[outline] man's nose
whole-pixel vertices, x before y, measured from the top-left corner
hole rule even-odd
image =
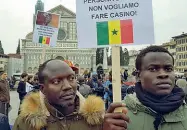
[[[64,91],[68,91],[66,90],[72,89],[71,85],[70,85],[68,80],[66,79],[63,80],[62,89]]]
[[[160,69],[158,77],[159,78],[163,79],[164,78],[168,78],[169,77],[167,72],[163,69]]]

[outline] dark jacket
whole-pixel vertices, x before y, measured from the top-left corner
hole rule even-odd
[[[10,130],[10,128],[7,116],[6,116],[2,114],[0,114],[0,129],[3,130]]]
[[[18,85],[17,93],[18,92],[19,93],[19,97],[20,101],[22,101],[27,93],[26,92],[26,83],[24,81],[20,81]]]

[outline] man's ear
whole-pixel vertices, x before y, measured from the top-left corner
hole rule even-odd
[[[45,93],[45,88],[44,84],[40,84],[40,90],[44,95]]]
[[[136,72],[136,77],[138,77],[139,79],[140,75],[140,71],[138,69]]]
[[[139,83],[140,79],[141,73],[138,69],[136,72],[136,77]]]

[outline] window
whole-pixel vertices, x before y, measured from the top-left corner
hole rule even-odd
[[[181,55],[179,55],[179,59],[181,59]]]
[[[175,47],[175,45],[173,45],[169,47],[171,48],[169,49],[174,49]]]
[[[182,39],[182,43],[185,43],[185,39]]]
[[[74,22],[70,22],[69,25],[69,39],[72,40],[76,40],[77,38],[76,25],[76,23]]]
[[[68,29],[68,23],[66,22],[61,21],[60,23],[60,27],[65,30],[67,31]]]
[[[179,40],[179,44],[181,44],[181,40]]]

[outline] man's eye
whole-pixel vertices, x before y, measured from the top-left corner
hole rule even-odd
[[[75,80],[75,76],[70,76],[68,79],[71,81]]]
[[[57,85],[62,81],[59,79],[54,79],[52,82],[52,84]]]
[[[154,72],[158,69],[154,68],[149,68],[148,70],[152,71],[150,72]]]
[[[173,71],[173,68],[166,68],[166,71],[170,72]]]

